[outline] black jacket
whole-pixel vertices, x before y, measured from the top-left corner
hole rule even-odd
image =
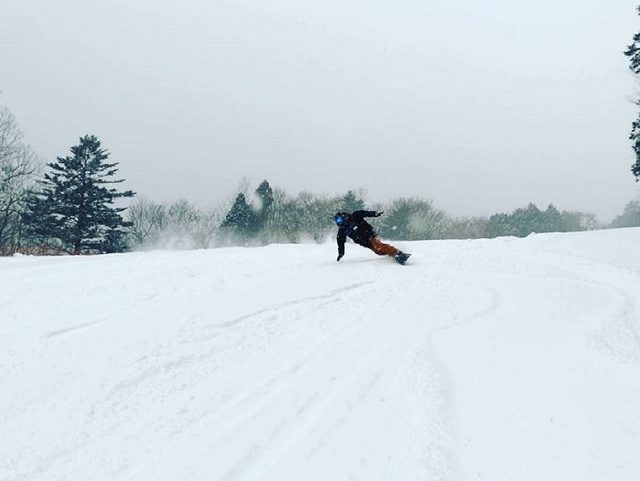
[[[363,219],[366,217],[377,217],[378,213],[374,211],[359,210],[347,215],[346,220],[344,225],[340,226],[337,234],[338,252],[339,256],[344,256],[346,238],[349,237],[356,243],[365,247],[370,247],[370,241],[376,234],[372,226]]]

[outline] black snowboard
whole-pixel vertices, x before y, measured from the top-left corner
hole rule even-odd
[[[406,265],[405,264],[411,255],[411,254],[400,252],[394,256],[396,261],[400,264],[402,265]]]

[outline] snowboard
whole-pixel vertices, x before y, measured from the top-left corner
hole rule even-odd
[[[411,254],[400,252],[394,256],[396,261],[400,264],[402,265],[406,265],[405,264],[411,255]]]

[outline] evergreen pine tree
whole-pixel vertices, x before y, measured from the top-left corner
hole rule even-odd
[[[75,254],[88,251],[111,252],[123,248],[124,228],[132,224],[124,221],[120,214],[125,208],[112,206],[116,199],[136,195],[131,191],[119,192],[109,185],[122,183],[124,179],[112,180],[117,171],[117,163],[105,163],[110,153],[101,148],[101,144],[97,137],[88,135],[81,138],[79,145],[71,147],[72,156],[58,157],[56,162],[47,164],[50,170],[39,183],[42,189],[30,195],[25,220],[32,233],[41,239],[53,238],[59,240],[63,248],[72,250]]]
[[[491,216],[488,221],[486,228],[486,237],[493,238],[501,236],[516,236],[519,234],[518,229],[514,224],[513,216],[505,213],[499,213]]]
[[[229,233],[238,237],[244,240],[251,238],[257,232],[257,221],[255,213],[247,202],[244,193],[239,193],[221,225],[221,228]]]
[[[274,195],[273,190],[269,184],[267,180],[264,180],[255,191],[260,199],[261,203],[261,207],[259,212],[257,216],[260,230],[264,227],[273,205],[274,201]]]
[[[549,204],[549,205],[544,213],[544,230],[540,232],[559,232],[566,231],[562,221],[562,217],[559,211],[553,204]]]
[[[640,114],[637,119],[632,124],[632,129],[629,138],[633,143],[633,149],[636,155],[636,162],[632,165],[631,170],[637,181],[640,180]],[[629,69],[637,75],[640,75],[640,33],[636,33],[633,38],[633,43],[628,46],[624,53],[630,60]],[[640,106],[640,100],[635,103]],[[640,14],[640,6],[637,9]]]
[[[640,226],[640,201],[630,201],[625,207],[623,213],[615,218],[611,223],[611,227],[615,228],[626,227],[635,227]]]
[[[353,190],[349,190],[341,200],[342,205],[341,210],[348,212],[352,212],[365,209],[365,203],[363,199],[356,194]]]
[[[515,228],[515,232],[512,234],[504,234],[507,235],[514,235],[520,237],[525,237],[532,233],[546,232],[545,227],[544,213],[542,213],[535,204],[531,203],[525,208],[517,208],[512,214],[508,215],[509,223]]]

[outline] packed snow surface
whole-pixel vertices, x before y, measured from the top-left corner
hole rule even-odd
[[[631,481],[640,479],[640,228],[581,233],[534,235],[524,239],[406,242],[397,245],[414,255],[406,267],[350,243],[345,258],[337,264],[335,244],[294,245],[60,258],[17,257],[0,259],[0,479],[5,481],[134,480],[165,481],[212,480],[336,481],[487,480]]]

